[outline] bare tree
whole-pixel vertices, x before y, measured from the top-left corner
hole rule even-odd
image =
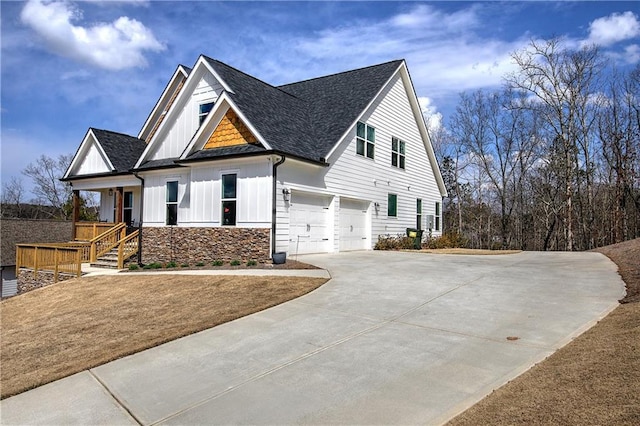
[[[21,180],[13,176],[8,182],[4,182],[2,186],[2,194],[1,198],[2,208],[2,217],[21,217],[22,213],[23,198],[25,191]]]
[[[510,87],[523,92],[535,99],[531,105],[540,115],[553,133],[552,141],[556,144],[554,155],[560,155],[559,164],[563,189],[563,211],[562,220],[564,235],[565,249],[571,250],[577,249],[574,224],[576,220],[575,211],[576,191],[579,191],[583,175],[587,188],[587,209],[593,209],[592,196],[591,197],[593,172],[592,128],[594,117],[590,102],[596,90],[597,78],[602,65],[596,47],[585,47],[577,51],[567,50],[559,38],[541,42],[531,41],[529,47],[512,55],[515,62],[519,69],[506,78]],[[580,218],[583,237],[589,224],[588,214],[582,214]]]
[[[69,204],[72,194],[72,190],[69,184],[60,181],[67,169],[72,159],[72,155],[59,155],[57,159],[42,155],[36,161],[31,163],[21,172],[26,176],[32,179],[33,185],[32,193],[34,194],[38,203],[46,205],[53,206],[62,218],[69,219],[71,212],[64,206]]]

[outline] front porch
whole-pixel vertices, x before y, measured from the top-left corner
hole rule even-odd
[[[127,231],[126,223],[79,222],[74,225],[73,232],[76,236],[75,240],[67,243],[33,244],[16,244],[16,267],[18,283],[18,294],[51,284],[60,281],[81,276],[86,266],[111,268],[116,270],[123,269],[126,262],[139,253],[139,230]]]

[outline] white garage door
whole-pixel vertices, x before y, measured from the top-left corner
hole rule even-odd
[[[358,250],[367,249],[367,211],[369,203],[364,201],[346,199],[342,198],[340,201],[340,212],[339,216],[340,230],[340,241],[339,245],[340,251]]]
[[[309,253],[317,253],[328,252],[330,249],[330,244],[329,211],[330,197],[322,196],[318,196],[293,192],[291,196],[290,214],[289,247],[289,255]]]

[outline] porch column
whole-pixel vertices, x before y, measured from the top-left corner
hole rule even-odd
[[[79,190],[73,190],[72,201],[73,210],[72,215],[72,240],[75,240],[76,236],[76,224],[79,220],[80,214],[80,199]]]
[[[117,187],[116,194],[116,208],[115,223],[119,223],[123,221],[123,187]]]

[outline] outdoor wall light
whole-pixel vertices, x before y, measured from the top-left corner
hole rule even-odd
[[[374,207],[376,211],[379,210],[380,206],[381,205],[377,202],[374,202]]]
[[[113,196],[113,189],[111,188],[109,188],[108,193],[109,196]]]
[[[290,190],[287,188],[283,188],[282,192],[284,201],[287,202],[290,200]]]

